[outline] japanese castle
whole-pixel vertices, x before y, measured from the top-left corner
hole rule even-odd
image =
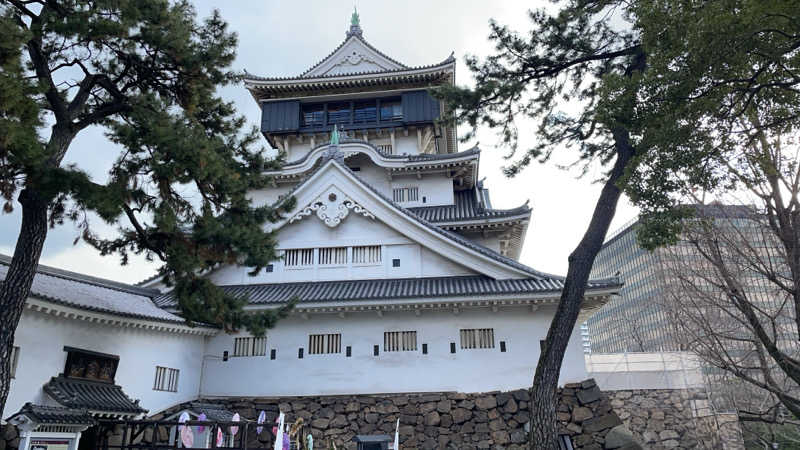
[[[92,421],[103,418],[145,418],[186,402],[211,399],[421,392],[481,392],[529,387],[564,282],[561,277],[543,273],[518,262],[532,214],[528,205],[497,210],[479,176],[480,148],[459,149],[456,128],[439,123],[446,110],[428,91],[455,82],[456,59],[452,55],[431,65],[407,66],[368,44],[355,12],[343,42],[324,58],[296,77],[264,77],[248,74],[244,84],[261,108],[261,129],[268,144],[286,154],[283,168],[269,174],[274,181],[270,188],[251,193],[254,204],[277,204],[293,197],[297,205],[282,221],[265,225],[276,231],[281,258],[253,277],[247,267],[223,266],[206,276],[231,293],[249,297],[251,310],[275,307],[296,296],[300,300],[292,314],[261,338],[243,333],[230,335],[214,327],[187,327],[172,296],[157,279],[133,286],[41,265],[16,334],[11,391],[1,418],[20,428],[20,448],[44,448],[57,437],[67,444],[49,448],[94,448],[90,440]],[[580,330],[576,328],[562,366],[561,383],[586,379]],[[590,281],[580,323],[621,288],[618,279]],[[7,270],[8,258],[0,260],[0,278]]]

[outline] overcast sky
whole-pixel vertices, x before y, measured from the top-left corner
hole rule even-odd
[[[457,84],[470,84],[472,80],[463,63],[466,54],[487,55],[492,49],[487,40],[489,19],[493,18],[518,30],[529,30],[526,10],[537,5],[529,1],[443,0],[390,2],[361,0],[356,2],[365,39],[383,52],[407,65],[437,64],[454,51],[459,62],[456,73]],[[539,270],[559,274],[566,274],[568,255],[580,239],[587,225],[601,186],[594,182],[598,173],[577,180],[578,173],[561,171],[555,165],[574,161],[576,155],[562,152],[548,166],[534,165],[513,179],[504,178],[500,170],[506,150],[496,146],[497,137],[489,131],[477,135],[482,149],[480,176],[486,179],[494,207],[507,208],[519,206],[529,199],[533,208],[532,222],[529,226],[521,261]],[[206,16],[215,8],[219,9],[233,31],[239,33],[239,46],[235,69],[266,76],[296,76],[323,58],[344,40],[354,3],[350,0],[280,1],[251,0],[225,1],[198,0],[194,2],[200,16]],[[153,274],[157,266],[139,257],[123,268],[116,257],[100,257],[94,250],[82,243],[72,245],[78,232],[70,223],[50,231],[41,260],[43,264],[126,282],[136,282]],[[118,151],[104,137],[101,130],[86,130],[75,140],[66,161],[76,163],[98,180],[103,180]],[[231,86],[221,92],[226,99],[233,100],[254,126],[258,124],[260,114],[256,103],[242,86]],[[20,223],[19,212],[0,216],[0,253],[12,254]],[[612,231],[636,215],[636,211],[624,200],[618,208]],[[520,129],[521,143],[534,141],[533,130]],[[461,144],[461,149],[470,148],[475,142]]]

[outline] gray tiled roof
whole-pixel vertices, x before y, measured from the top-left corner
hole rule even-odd
[[[454,205],[448,205],[408,208],[412,212],[419,217],[430,222],[435,223],[468,221],[492,219],[524,215],[530,213],[531,209],[526,205],[510,209],[493,209],[483,207],[478,199],[478,194],[475,189],[454,192]]]
[[[152,301],[152,297],[159,295],[158,291],[98,278],[50,267],[39,265],[32,285],[31,296],[55,303],[87,310],[135,318],[171,322],[184,322],[183,318],[158,308]],[[0,255],[0,280],[5,278],[10,262],[10,257]]]
[[[42,389],[55,401],[68,408],[82,408],[92,411],[123,414],[138,414],[148,412],[138,405],[138,401],[134,401],[125,394],[120,386],[96,381],[78,380],[60,376],[52,378]]]
[[[295,297],[302,303],[334,301],[381,300],[425,297],[430,298],[459,297],[467,295],[477,298],[485,296],[558,292],[563,288],[563,278],[533,278],[497,280],[481,275],[471,276],[390,279],[355,280],[238,285],[221,286],[227,293],[237,297],[248,297],[250,304],[264,304],[283,303]],[[619,286],[619,281],[615,279],[590,282],[589,289],[613,288]],[[175,300],[168,292],[155,300],[161,307],[170,307],[175,305]]]
[[[77,409],[36,405],[28,402],[16,413],[7,419],[7,422],[18,416],[23,415],[40,424],[77,425],[94,425],[96,422],[85,409]]]

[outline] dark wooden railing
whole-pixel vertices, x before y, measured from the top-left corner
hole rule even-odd
[[[211,421],[187,421],[182,423],[174,420],[164,421],[139,420],[101,421],[98,426],[95,448],[99,450],[161,450],[182,448],[189,450],[215,448],[242,450],[248,450],[248,436],[252,438],[257,432],[258,423],[250,421],[229,422]],[[181,441],[180,428],[184,426],[190,426],[195,430],[199,427],[205,427],[205,431],[201,434],[195,433],[195,441],[192,447],[184,447]],[[272,434],[273,423],[262,424],[263,429],[261,434],[269,437],[270,443],[274,438]],[[221,428],[224,434],[223,445],[217,446],[217,433]],[[230,432],[232,427],[238,427],[238,431],[234,436]],[[201,438],[199,443],[198,437],[210,437],[207,441]]]

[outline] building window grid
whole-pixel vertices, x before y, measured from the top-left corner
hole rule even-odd
[[[284,253],[284,263],[286,267],[297,267],[312,266],[314,263],[314,248],[306,248],[304,249],[287,249]]]
[[[373,245],[371,246],[357,246],[352,248],[352,262],[355,264],[378,264],[382,262],[382,249],[380,245]]]
[[[177,392],[178,388],[179,373],[179,369],[169,368],[168,367],[156,366],[155,378],[154,383],[153,390],[171,392]]]
[[[389,332],[384,332],[384,352],[410,351],[417,351],[417,331],[391,331]]]
[[[416,186],[412,186],[410,187],[402,187],[393,189],[393,200],[398,203],[417,202],[419,198],[419,188]]]
[[[328,248],[319,248],[319,257],[318,255],[319,265],[343,265],[347,264],[347,247],[332,247]]]
[[[233,357],[266,356],[267,341],[267,337],[239,337],[234,339],[234,346]]]
[[[322,248],[316,249],[318,253],[316,258],[318,266],[342,265],[346,265],[349,259],[354,264],[376,265],[382,263],[382,247],[379,245],[366,245],[367,246],[339,247]],[[315,249],[311,248],[307,249],[288,249],[284,250],[284,266],[291,268],[306,268],[314,266],[315,257],[314,256]],[[348,250],[352,249],[352,254],[348,259]]]
[[[341,353],[341,333],[333,333],[331,334],[315,334],[309,335],[309,341],[308,354],[334,354]]]
[[[490,349],[495,347],[494,329],[490,328],[486,328],[482,329],[460,329],[460,341],[461,349]]]

